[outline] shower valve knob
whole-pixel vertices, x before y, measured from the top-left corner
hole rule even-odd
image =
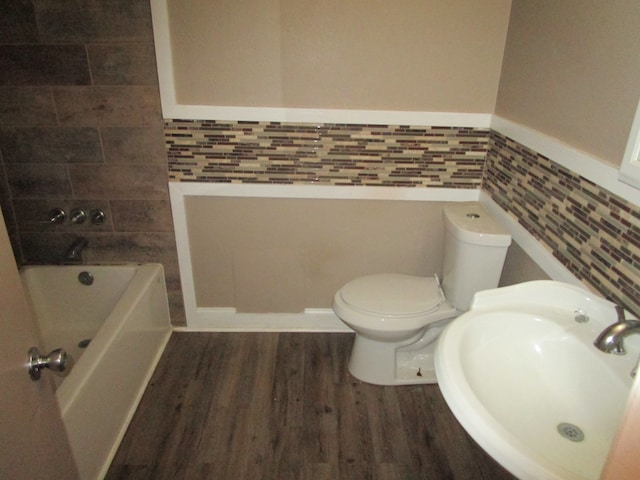
[[[48,221],[44,222],[40,222],[42,223],[55,224],[59,224],[65,221],[66,216],[65,211],[59,208],[54,208],[48,212]]]
[[[75,209],[70,212],[70,218],[72,223],[76,224],[80,224],[84,223],[87,217],[87,215],[85,211],[81,209]]]
[[[95,209],[90,212],[90,219],[92,224],[97,225],[103,224],[106,220],[106,217],[105,212],[99,209]]]

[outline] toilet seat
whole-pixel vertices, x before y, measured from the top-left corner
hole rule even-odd
[[[376,274],[357,278],[344,285],[338,294],[345,306],[359,313],[376,317],[383,317],[389,320],[395,318],[422,317],[436,310],[446,301],[437,277],[422,277],[400,274]]]

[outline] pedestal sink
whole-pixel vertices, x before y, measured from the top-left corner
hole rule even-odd
[[[604,354],[592,344],[603,328],[617,320],[614,304],[580,288],[553,281],[536,281],[477,293],[469,311],[452,322],[441,335],[436,352],[436,374],[444,397],[457,419],[477,443],[508,470],[520,479],[598,479],[611,443],[621,419],[632,383],[631,371],[636,367],[640,350],[640,335],[625,339],[626,355]]]

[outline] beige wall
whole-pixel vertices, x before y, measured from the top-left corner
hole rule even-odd
[[[235,198],[223,197],[187,197],[185,201],[191,254],[196,260],[192,263],[197,307],[236,307],[239,312],[301,312],[306,308],[330,308],[334,293],[347,281],[365,274],[396,272],[417,275],[440,274],[443,251],[442,203],[398,201]],[[514,245],[511,249],[505,265],[503,285],[547,277],[520,248]]]
[[[622,0],[614,2],[595,0],[513,0],[510,23],[496,108],[496,114],[544,133],[616,165],[620,165],[640,91],[640,56],[637,49],[640,44],[640,3],[636,0]]]
[[[306,308],[330,308],[334,293],[346,282],[360,275],[385,272],[430,275],[441,271],[443,224],[441,203],[397,201],[285,199],[228,198],[224,197],[186,197],[186,209],[191,251],[197,303],[199,307],[235,307],[242,312],[301,312]]]
[[[195,1],[168,0],[177,101],[184,104],[250,106],[469,112],[492,113],[495,103],[511,0],[448,0],[356,1],[328,0],[320,2],[308,0]]]
[[[533,260],[514,240],[508,250],[500,280],[498,287],[502,287],[524,282],[536,280],[546,280],[550,278]]]

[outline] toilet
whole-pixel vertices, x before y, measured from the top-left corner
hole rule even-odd
[[[359,277],[345,284],[334,296],[333,309],[337,316],[356,333],[348,365],[350,373],[364,382],[381,385],[393,385],[435,383],[434,352],[439,334],[450,321],[468,309],[475,292],[497,287],[511,237],[486,211],[478,202],[448,205],[444,207],[444,253],[442,282],[437,275],[425,277],[393,273],[378,274]]]

